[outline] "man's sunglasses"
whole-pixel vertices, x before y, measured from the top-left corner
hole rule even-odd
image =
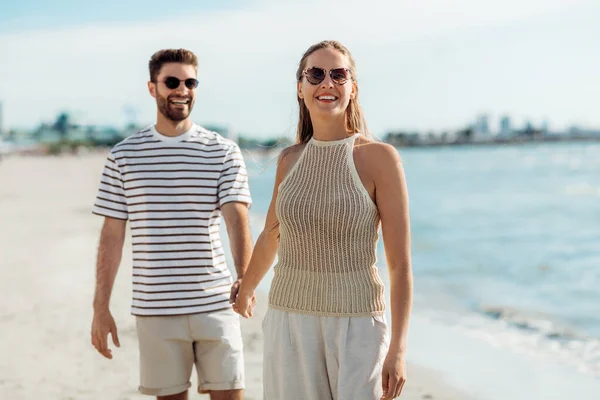
[[[171,90],[176,89],[180,86],[181,80],[175,77],[168,77],[163,81],[166,87]],[[199,83],[200,82],[196,79],[192,78],[188,78],[188,79],[183,80],[184,83],[187,88],[191,90],[196,89]]]
[[[324,81],[327,71],[319,67],[313,67],[306,69],[303,73],[309,83],[313,85],[317,85]],[[346,83],[351,77],[351,71],[346,68],[336,68],[329,71],[329,75],[335,84],[342,85]]]

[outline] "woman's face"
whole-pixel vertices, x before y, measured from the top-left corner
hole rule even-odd
[[[349,103],[350,99],[354,98],[356,90],[356,84],[352,77],[351,72],[336,69],[350,69],[348,58],[339,51],[331,48],[324,48],[316,51],[310,55],[307,59],[302,79],[298,83],[298,96],[303,99],[305,104],[308,109],[312,119],[325,119],[335,117],[343,116]],[[324,70],[324,78],[319,84],[312,84],[319,78],[323,77],[322,71]],[[336,70],[333,74],[333,80],[330,74],[330,70]],[[307,73],[311,73],[311,78],[306,76]],[[312,74],[310,68],[315,68]],[[347,79],[343,79],[345,74],[347,74]]]

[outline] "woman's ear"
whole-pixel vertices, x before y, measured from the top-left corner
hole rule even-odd
[[[298,82],[297,87],[297,94],[300,99],[303,99],[304,97],[303,93],[302,92],[302,83],[300,82]]]
[[[358,90],[356,82],[353,79],[352,84],[352,90],[350,94],[350,99],[354,100],[356,96],[356,94]]]

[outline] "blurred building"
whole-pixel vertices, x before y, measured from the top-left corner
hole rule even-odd
[[[503,115],[500,120],[499,133],[500,135],[507,136],[511,134],[512,132],[512,122],[510,117],[506,115]]]
[[[470,141],[481,142],[489,141],[491,137],[490,133],[489,120],[489,116],[486,114],[479,114],[476,118],[474,123],[466,130],[462,132],[459,132],[459,136],[462,136],[464,140]]]
[[[532,121],[530,120],[526,120],[524,126],[523,133],[526,134],[533,134],[536,130],[536,129]]]
[[[477,116],[474,128],[476,134],[487,135],[490,133],[489,124],[489,116],[486,114],[482,114]]]

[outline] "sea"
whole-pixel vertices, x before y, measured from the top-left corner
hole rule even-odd
[[[451,384],[478,399],[600,400],[600,143],[580,142],[415,148],[399,148],[406,176],[410,202],[412,267],[414,276],[414,305],[410,324],[407,360],[438,371]],[[261,231],[273,191],[277,153],[244,152],[254,202],[251,211],[251,223],[254,240]],[[378,266],[389,296],[389,280],[381,237],[378,247]],[[272,274],[270,270],[258,289],[268,292]]]

